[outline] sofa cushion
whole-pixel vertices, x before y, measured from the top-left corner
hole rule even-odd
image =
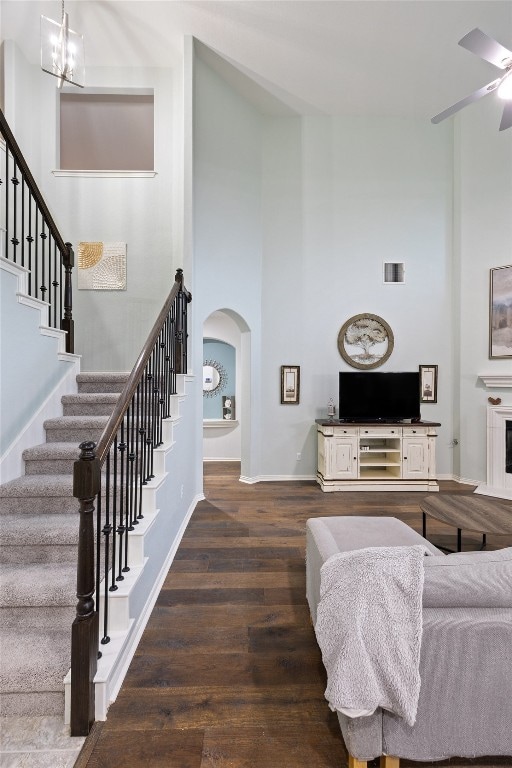
[[[442,558],[428,557],[423,560],[425,573],[423,595],[423,607],[474,607],[489,608],[493,607],[512,608],[512,547],[501,550],[455,553]]]

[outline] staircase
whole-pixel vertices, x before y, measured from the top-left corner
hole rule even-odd
[[[0,647],[2,662],[0,681],[0,715],[37,715],[64,714],[64,678],[70,667],[70,648],[71,626],[75,616],[78,525],[78,503],[72,494],[74,461],[79,457],[78,444],[86,439],[98,440],[127,379],[127,374],[111,373],[82,373],[77,376],[78,393],[62,396],[63,416],[45,421],[46,443],[24,450],[25,475],[0,486]]]

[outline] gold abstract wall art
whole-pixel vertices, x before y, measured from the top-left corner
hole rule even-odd
[[[80,242],[78,246],[78,289],[85,290],[126,290],[126,243]]]

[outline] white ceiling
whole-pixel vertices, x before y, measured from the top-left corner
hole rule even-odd
[[[457,45],[457,41],[477,25],[508,48],[512,48],[512,0],[65,0],[71,28],[85,34],[86,66],[173,66],[183,49],[183,35],[192,35],[271,91],[288,105],[303,113],[413,116],[427,119],[495,78],[499,70]],[[15,39],[31,62],[39,61],[39,17],[41,13],[60,20],[61,0],[2,0],[0,4],[1,39]],[[482,109],[481,101],[467,109]]]

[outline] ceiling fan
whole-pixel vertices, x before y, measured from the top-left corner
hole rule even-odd
[[[490,37],[478,28],[475,28],[462,38],[458,44],[492,64],[500,69],[505,70],[505,73],[496,79],[432,118],[431,122],[437,124],[469,104],[490,93],[496,91],[499,97],[505,100],[503,113],[499,129],[501,131],[512,127],[512,52]]]

